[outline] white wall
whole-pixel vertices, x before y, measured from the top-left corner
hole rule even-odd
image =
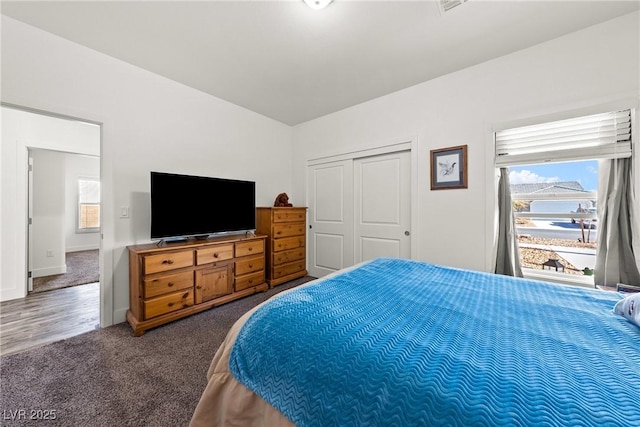
[[[103,261],[101,306],[111,308],[101,313],[102,326],[124,321],[129,302],[127,245],[149,241],[149,171],[154,170],[252,180],[256,181],[257,204],[270,205],[279,192],[290,192],[292,199],[299,199],[292,189],[292,132],[290,127],[242,108],[6,17],[2,15],[2,101],[102,123],[101,174],[103,206]],[[20,266],[23,234],[18,216],[6,205],[13,203],[18,188],[2,189],[2,288],[6,281],[17,282],[22,277]],[[2,145],[2,177],[14,180],[15,168],[8,165],[15,161],[15,155],[6,155]],[[118,215],[121,206],[130,206],[130,217],[122,220]],[[208,200],[202,204],[219,204],[229,208],[228,201]],[[13,257],[4,258],[8,252],[16,253]]]
[[[535,47],[433,80],[298,126],[293,129],[285,125],[3,16],[2,21],[2,101],[82,118],[102,123],[101,179],[103,184],[104,264],[102,306],[113,306],[113,310],[102,314],[102,325],[124,321],[128,300],[128,267],[126,245],[148,241],[148,171],[157,170],[256,180],[258,204],[270,205],[276,193],[286,191],[297,204],[306,198],[306,163],[311,159],[381,146],[405,138],[418,140],[414,154],[418,180],[413,236],[418,242],[414,257],[433,262],[482,270],[491,269],[495,202],[492,136],[493,129],[544,119],[561,118],[569,112],[583,113],[622,106],[637,106],[639,89],[639,14],[634,13]],[[0,169],[3,183],[0,232],[3,256],[0,262],[1,283],[20,281],[23,231],[13,205],[19,200],[19,181],[14,188],[16,153],[6,149],[3,141]],[[464,190],[429,191],[429,150],[463,144],[469,145],[469,188]],[[120,219],[117,215],[121,206],[131,206],[130,219]]]
[[[491,270],[493,265],[495,209],[495,170],[493,166],[493,130],[510,125],[522,125],[529,121],[559,119],[570,113],[588,114],[611,108],[638,106],[640,50],[639,13],[633,13],[609,22],[388,95],[294,127],[294,194],[306,194],[306,167],[309,160],[326,156],[373,148],[410,136],[417,136],[416,163],[418,167],[418,187],[412,239],[417,239],[415,258],[435,263],[479,270]],[[468,189],[429,191],[429,150],[468,144]],[[636,156],[636,165],[640,171],[640,156]]]
[[[78,232],[77,227],[77,223],[78,215],[77,211],[78,195],[78,179],[83,178],[90,178],[99,180],[100,176],[100,161],[99,157],[70,154],[68,152],[65,156],[65,224],[64,228],[65,232],[65,252],[73,252],[87,250],[98,249],[100,244],[100,232]]]

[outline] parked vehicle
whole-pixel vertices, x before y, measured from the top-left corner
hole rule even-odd
[[[584,228],[591,229],[596,229],[597,218],[592,218],[594,219],[583,219]],[[597,209],[595,208],[580,208],[574,212],[579,213],[587,213],[595,215],[597,214]],[[572,218],[571,221],[572,225],[580,222],[580,219],[576,219]]]

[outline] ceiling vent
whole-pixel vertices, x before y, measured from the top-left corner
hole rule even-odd
[[[447,12],[456,7],[462,4],[468,0],[440,0],[439,3],[441,12]]]

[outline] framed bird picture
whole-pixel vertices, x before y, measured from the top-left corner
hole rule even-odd
[[[461,145],[442,149],[430,150],[431,161],[431,190],[450,189],[467,188],[467,145]]]

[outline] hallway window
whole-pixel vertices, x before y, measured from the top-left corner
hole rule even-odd
[[[78,231],[83,232],[95,232],[99,231],[100,225],[100,182],[95,179],[90,179],[82,178],[78,180]]]

